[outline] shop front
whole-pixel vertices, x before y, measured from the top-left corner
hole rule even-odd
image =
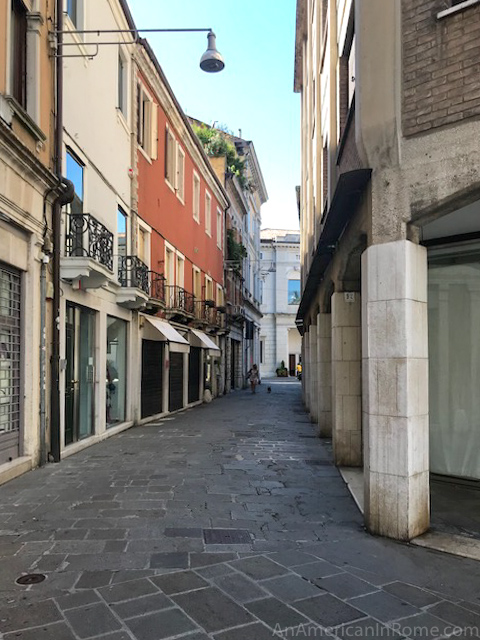
[[[141,419],[181,409],[186,405],[187,384],[185,380],[190,348],[188,341],[171,325],[166,320],[140,313],[140,325],[142,329],[141,399]]]

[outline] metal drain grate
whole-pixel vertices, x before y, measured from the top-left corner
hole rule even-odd
[[[28,585],[37,584],[43,582],[46,578],[46,576],[42,574],[27,574],[19,577],[15,582],[20,585]]]
[[[328,460],[324,460],[318,459],[320,460],[305,460],[305,464],[312,466],[331,466],[332,464],[333,463]]]
[[[204,529],[203,533],[205,544],[224,544],[228,545],[235,544],[251,544],[252,541],[250,533],[246,530],[236,529]]]

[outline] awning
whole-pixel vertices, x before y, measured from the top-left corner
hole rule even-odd
[[[303,323],[312,302],[316,295],[320,284],[336,250],[337,244],[345,229],[356,211],[361,196],[370,180],[372,170],[368,168],[355,170],[340,174],[332,201],[326,217],[306,281],[296,318]]]
[[[190,329],[188,336],[189,341],[190,345],[208,350],[208,354],[212,356],[220,356],[221,352],[218,346],[203,332],[199,330],[194,329]]]
[[[177,352],[188,353],[190,349],[189,343],[186,339],[182,337],[180,333],[166,321],[159,318],[145,315],[141,315],[146,321],[144,326],[143,335],[144,338],[158,341],[165,341],[169,343],[170,351]]]

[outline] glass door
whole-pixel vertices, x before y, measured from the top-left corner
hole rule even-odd
[[[67,303],[66,326],[66,358],[65,401],[65,444],[67,445],[89,436],[93,433],[94,395],[94,355],[95,313],[88,309]]]

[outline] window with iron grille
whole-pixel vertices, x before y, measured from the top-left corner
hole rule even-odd
[[[20,315],[21,293],[21,281],[19,272],[0,265],[0,436],[19,432],[20,424]]]

